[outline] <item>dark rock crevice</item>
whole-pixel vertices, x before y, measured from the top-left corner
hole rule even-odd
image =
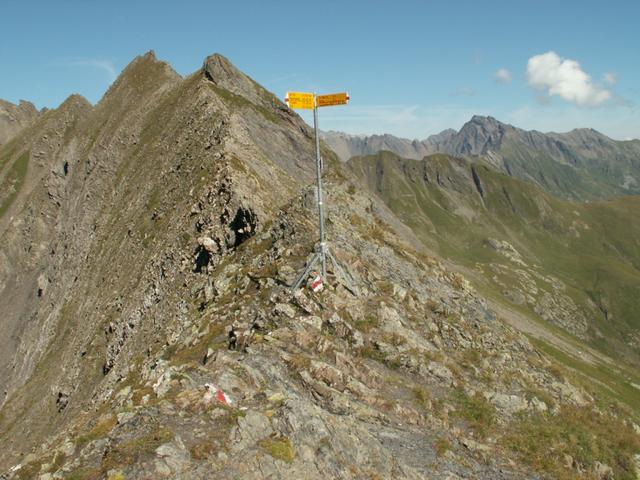
[[[485,194],[484,193],[484,189],[482,185],[481,180],[477,172],[475,167],[472,165],[471,167],[471,171],[474,184],[476,189],[480,196],[484,199]]]
[[[230,234],[228,238],[228,246],[235,249],[248,239],[254,235],[258,224],[257,216],[250,208],[239,207],[233,219],[229,224]]]
[[[203,273],[206,269],[210,262],[212,257],[210,253],[203,245],[199,245],[196,249],[195,254],[195,258],[194,273]]]

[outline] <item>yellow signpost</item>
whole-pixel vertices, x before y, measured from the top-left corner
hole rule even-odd
[[[351,292],[356,294],[350,281],[330,251],[325,241],[322,181],[322,161],[320,153],[320,146],[318,120],[318,107],[344,105],[348,103],[349,97],[346,92],[323,95],[317,95],[313,93],[299,92],[287,92],[285,100],[290,109],[313,109],[316,155],[317,195],[317,202],[319,218],[319,248],[304,270],[292,286],[292,291],[296,291],[311,273],[316,261],[321,263],[321,275],[316,277],[312,283],[312,288],[314,292],[320,291],[324,282],[327,278],[326,261],[328,257],[334,267],[334,272],[341,276]]]
[[[316,95],[316,101],[317,107],[344,105],[348,103],[349,99],[348,93],[344,92],[340,93],[321,95]]]
[[[314,99],[315,95],[313,93],[297,92],[287,92],[285,100],[290,109],[314,109],[315,105]]]

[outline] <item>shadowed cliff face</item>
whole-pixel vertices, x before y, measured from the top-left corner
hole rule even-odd
[[[631,472],[631,456],[640,446],[632,428],[633,407],[600,399],[595,383],[576,381],[558,363],[501,319],[464,277],[428,254],[422,234],[372,190],[360,187],[352,173],[324,146],[328,236],[334,253],[356,286],[357,296],[347,290],[331,269],[322,294],[305,288],[293,296],[288,287],[309,258],[317,238],[314,193],[314,144],[309,127],[292,111],[220,55],[208,56],[200,70],[183,79],[151,52],[133,60],[94,108],[77,95],[39,118],[0,149],[0,182],[10,187],[0,193],[0,306],[3,335],[0,339],[0,477],[5,478],[338,478],[538,478],[535,450],[524,456],[516,447],[532,435],[545,435],[560,454],[541,471],[554,476],[563,472],[564,454],[577,457],[577,446],[565,441],[564,431],[593,437],[599,457],[579,459],[581,469],[591,472],[601,463],[613,466],[616,475]],[[402,168],[461,196],[472,196],[474,206],[491,201],[495,186],[481,165],[472,174],[466,162],[442,160],[434,169]],[[612,442],[611,428],[625,445]],[[561,432],[545,432],[554,425],[562,425]]]

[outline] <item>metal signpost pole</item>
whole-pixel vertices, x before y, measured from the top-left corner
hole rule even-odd
[[[317,198],[319,221],[319,247],[307,264],[304,270],[292,285],[291,289],[294,293],[303,283],[312,272],[314,266],[318,260],[321,264],[321,275],[316,277],[310,286],[314,292],[323,289],[323,283],[327,280],[327,257],[332,262],[334,275],[341,277],[349,290],[355,295],[357,294],[349,278],[331,253],[326,243],[325,237],[324,210],[322,183],[322,164],[318,123],[318,107],[322,107],[347,104],[349,97],[346,92],[319,96],[314,93],[300,92],[288,92],[285,100],[290,108],[309,109],[313,110],[316,157],[317,191]]]
[[[322,280],[326,282],[326,248],[324,230],[323,200],[322,183],[322,171],[320,148],[318,126],[318,110],[316,97],[314,94],[314,106],[313,110],[315,138],[316,154],[317,187],[317,198],[319,218],[319,226],[320,256],[322,272]]]

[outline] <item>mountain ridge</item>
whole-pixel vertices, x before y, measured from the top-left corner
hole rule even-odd
[[[375,153],[381,150],[389,150],[405,158],[421,159],[430,154],[442,153],[474,159],[479,156],[505,173],[538,185],[560,197],[581,201],[640,193],[640,140],[616,141],[592,129],[577,129],[564,133],[542,133],[534,130],[526,131],[499,121],[494,118],[475,115],[457,133],[450,130],[421,141],[401,139],[390,135],[352,138],[343,135],[325,134],[325,142],[334,147],[344,161],[352,156]]]

